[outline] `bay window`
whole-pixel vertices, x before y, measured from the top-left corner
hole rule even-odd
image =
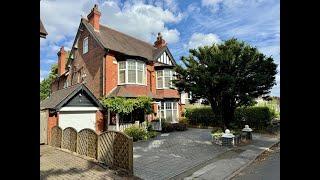
[[[128,60],[126,61],[122,61],[118,62],[118,80],[119,84],[136,84],[145,85],[146,83],[146,67],[144,62],[135,60]]]
[[[175,72],[172,70],[159,70],[156,72],[157,76],[157,89],[168,89],[174,86],[172,82],[175,78]]]
[[[162,119],[166,119],[166,121],[173,122],[177,122],[178,116],[177,106],[178,106],[177,102],[159,102],[158,113],[158,117]]]

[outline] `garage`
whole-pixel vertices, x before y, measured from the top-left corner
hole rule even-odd
[[[99,134],[104,131],[104,108],[99,101],[84,84],[80,84],[72,86],[56,91],[47,99],[40,103],[40,112],[47,112],[47,116],[42,116],[48,121],[41,121],[40,123],[44,124],[43,127],[47,127],[47,133],[45,133],[42,127],[40,134],[47,134],[48,140],[49,141],[51,131],[52,127],[57,126],[57,125],[63,129],[70,127],[75,128],[78,132],[83,129],[88,128],[93,130]],[[44,141],[42,137],[40,143]]]
[[[82,129],[89,128],[93,130],[95,130],[96,116],[96,111],[60,111],[59,116],[59,126],[63,129],[68,128],[66,127],[71,127],[75,128],[78,132]]]

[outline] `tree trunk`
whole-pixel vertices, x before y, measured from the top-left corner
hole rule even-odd
[[[235,108],[234,104],[230,98],[228,97],[224,97],[223,101],[222,102],[222,112],[223,110],[222,115],[224,117],[222,117],[224,124],[225,128],[226,128],[230,129],[231,127],[230,128],[230,123],[234,121],[234,114]]]

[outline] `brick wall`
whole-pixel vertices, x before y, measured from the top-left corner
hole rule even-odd
[[[149,64],[147,64],[147,86],[148,90],[149,90],[154,94],[156,94],[156,76],[155,69],[153,63]]]
[[[104,117],[103,113],[101,111],[97,111],[96,114],[96,129],[95,129],[98,134],[99,134],[103,132],[105,128],[104,129],[105,124]]]
[[[103,76],[102,68],[105,51],[95,40],[89,33],[85,28],[84,31],[80,32],[78,43],[78,49],[74,51],[74,59],[71,63],[71,69],[69,73],[69,78],[70,82],[69,85],[73,85],[78,83],[78,76],[80,76],[80,83],[81,81],[81,75],[86,74],[86,77],[83,79],[86,85],[94,95],[98,98],[102,96],[103,88],[103,82],[102,84],[103,79],[102,74]],[[88,52],[83,55],[83,46],[82,48],[83,40],[88,36]]]
[[[50,143],[51,137],[51,130],[53,127],[58,125],[58,114],[49,114],[48,121],[48,125],[47,129],[48,133],[48,139],[47,137],[48,141],[48,145]]]
[[[115,58],[114,54],[110,53],[106,56],[105,61],[105,94],[107,95],[117,86],[118,82],[118,67],[116,58]]]

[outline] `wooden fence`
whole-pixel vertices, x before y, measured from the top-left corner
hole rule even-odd
[[[130,174],[133,174],[133,139],[125,134],[121,132],[117,131],[108,131],[101,133],[103,134],[97,135],[94,130],[88,129],[83,129],[78,132],[73,128],[71,127],[66,128],[62,131],[60,127],[56,126],[52,128],[51,137],[51,141],[50,145],[56,147],[62,148],[73,152],[77,152],[78,154],[90,157],[98,160],[98,162],[108,165],[112,167],[118,168],[122,169],[126,171]]]

